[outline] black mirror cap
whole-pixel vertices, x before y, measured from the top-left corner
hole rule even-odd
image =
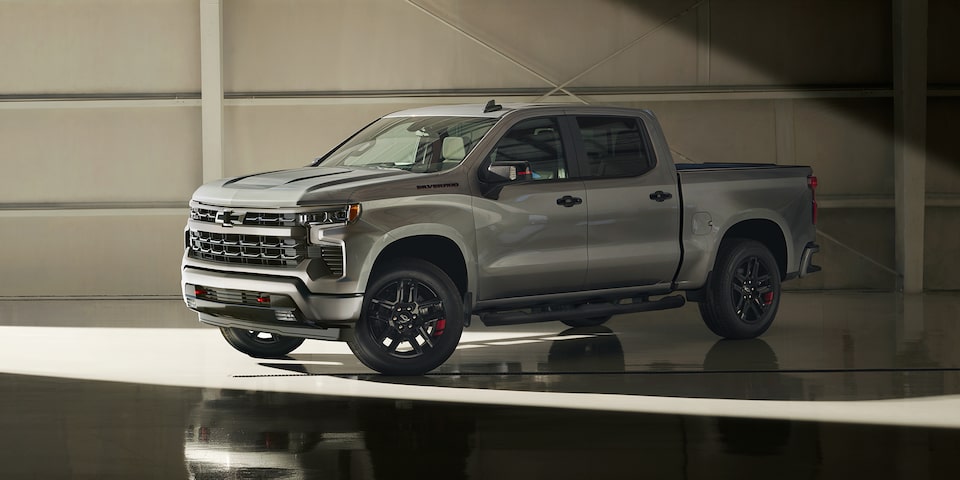
[[[529,163],[524,161],[502,161],[500,162],[493,162],[488,165],[484,172],[482,179],[487,182],[494,183],[505,183],[528,180],[532,179],[532,172]]]
[[[482,195],[487,198],[497,200],[503,187],[509,183],[524,182],[532,179],[533,177],[531,168],[528,162],[522,161],[501,161],[491,163],[479,171],[481,182],[480,186]]]

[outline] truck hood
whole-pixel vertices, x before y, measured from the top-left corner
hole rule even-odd
[[[316,204],[347,201],[356,188],[412,177],[418,175],[396,170],[357,169],[334,167],[307,167],[298,169],[282,170],[255,174],[220,180],[203,185],[194,194],[193,199],[202,203],[221,206],[252,207],[294,207],[307,204]]]

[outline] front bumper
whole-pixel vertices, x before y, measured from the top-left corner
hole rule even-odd
[[[183,298],[188,307],[199,313],[202,322],[221,327],[239,328],[298,337],[330,339],[337,336],[336,327],[349,326],[359,318],[363,300],[362,294],[313,294],[298,278],[265,276],[214,271],[185,266],[182,271]]]

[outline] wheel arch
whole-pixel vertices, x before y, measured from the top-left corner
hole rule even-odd
[[[412,235],[397,239],[386,245],[379,253],[370,271],[373,278],[379,270],[392,261],[404,258],[413,258],[422,260],[435,265],[446,273],[457,288],[461,296],[465,295],[470,289],[471,282],[465,255],[462,248],[453,240],[446,236],[434,234],[425,234],[421,235]]]
[[[725,231],[718,245],[717,252],[727,242],[732,239],[739,238],[758,241],[766,247],[774,257],[780,271],[781,280],[786,279],[789,257],[789,253],[785,234],[782,228],[774,221],[762,218],[757,218],[741,221],[733,225]]]

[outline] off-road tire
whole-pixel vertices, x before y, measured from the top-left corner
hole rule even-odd
[[[736,238],[723,241],[719,251],[716,263],[705,290],[705,299],[699,305],[701,315],[708,328],[719,336],[730,339],[746,339],[758,337],[768,329],[776,316],[781,294],[781,276],[777,262],[769,250],[762,244],[753,240]]]

